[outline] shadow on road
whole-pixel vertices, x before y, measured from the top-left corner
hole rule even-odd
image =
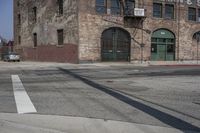
[[[130,73],[127,75],[132,76],[200,76],[200,71],[199,69],[195,69],[193,70],[183,70],[169,71],[152,72],[138,73]]]
[[[180,130],[185,133],[189,133],[189,131],[195,131],[200,132],[200,128],[182,120],[173,116],[169,114],[156,109],[144,104],[144,103],[139,102],[132,99],[124,95],[112,90],[112,88],[107,87],[103,85],[96,83],[77,74],[66,69],[60,68],[58,68],[59,70],[64,72],[69,75],[70,75],[75,78],[83,82],[88,85],[106,93],[127,104],[144,112],[150,115],[164,123],[172,127]]]

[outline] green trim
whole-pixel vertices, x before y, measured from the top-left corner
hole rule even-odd
[[[171,32],[167,30],[163,29],[162,29],[155,31],[152,36],[151,43],[151,60],[158,61],[171,61],[175,60],[175,35]]]
[[[158,30],[153,33],[152,38],[159,38],[170,39],[174,39],[175,37],[173,33],[167,30],[161,29],[162,30]]]

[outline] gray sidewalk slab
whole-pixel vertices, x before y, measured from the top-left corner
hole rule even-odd
[[[172,128],[163,127],[147,125],[142,124],[130,123],[115,121],[96,119],[78,117],[58,116],[46,116],[30,114],[26,115],[9,114],[5,114],[1,113],[0,116],[0,131],[3,133],[28,133],[26,132],[33,133],[183,133],[181,132],[188,133],[194,133],[196,132],[186,131],[182,131]]]

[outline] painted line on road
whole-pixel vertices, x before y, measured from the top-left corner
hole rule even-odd
[[[14,94],[16,105],[18,113],[18,114],[33,113],[37,112],[32,102],[31,101],[31,100],[26,91],[18,75],[12,75],[11,78],[12,76],[12,81]]]

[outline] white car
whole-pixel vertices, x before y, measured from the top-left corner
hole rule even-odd
[[[4,56],[3,60],[6,61],[15,61],[13,62],[17,61],[20,62],[20,55],[16,53],[9,53],[5,55]]]

